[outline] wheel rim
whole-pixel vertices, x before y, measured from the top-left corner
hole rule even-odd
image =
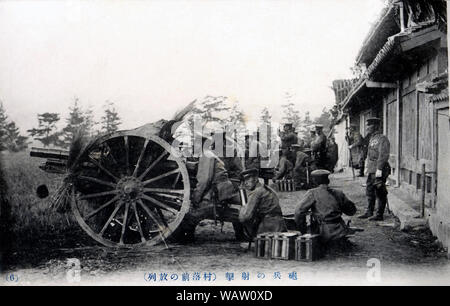
[[[80,226],[93,238],[104,245],[115,247],[145,245],[154,245],[168,238],[181,223],[190,206],[190,186],[188,173],[185,164],[179,157],[178,152],[163,140],[156,136],[145,136],[128,133],[115,133],[107,138],[103,138],[87,147],[83,153],[77,158],[77,163],[72,169],[74,180],[71,199],[72,210]]]

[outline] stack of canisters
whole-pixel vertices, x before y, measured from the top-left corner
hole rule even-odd
[[[255,250],[255,256],[259,258],[272,259],[294,260],[303,261],[314,261],[321,257],[321,251],[318,239],[319,235],[306,234],[302,236],[300,232],[281,232],[279,233],[264,233],[260,234],[256,237]]]
[[[290,179],[285,179],[281,180],[276,180],[276,182],[275,182],[279,192],[290,192],[295,191],[295,187],[294,180]]]

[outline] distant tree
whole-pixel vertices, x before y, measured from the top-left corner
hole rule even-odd
[[[301,123],[301,119],[299,111],[296,109],[295,105],[292,101],[292,97],[294,96],[288,92],[285,93],[285,97],[286,103],[282,105],[281,105],[283,109],[284,115],[282,119],[287,123],[292,123],[294,128],[297,128]]]
[[[8,122],[8,117],[5,110],[2,102],[0,100],[0,151],[3,151],[7,149],[6,142],[7,144],[6,138],[7,140],[7,129],[6,129]]]
[[[107,133],[112,133],[118,130],[119,126],[121,123],[119,115],[115,107],[113,102],[106,101],[104,113],[104,116],[102,116],[101,121],[102,126],[101,127],[101,131]]]
[[[238,130],[241,130],[245,128],[245,117],[244,113],[239,107],[238,103],[234,103],[232,107],[231,108],[229,116],[227,120],[227,125],[231,125],[233,127]]]
[[[24,150],[28,147],[28,137],[20,135],[19,129],[16,125],[15,122],[9,122],[6,127],[6,138],[7,140],[6,145],[7,149],[11,152],[18,152]]]
[[[260,120],[261,124],[271,124],[271,122],[272,116],[271,116],[267,107],[264,107],[262,111],[261,110]]]
[[[66,126],[62,129],[61,133],[63,138],[61,144],[61,146],[65,147],[69,147],[72,142],[76,136],[88,136],[88,131],[86,130],[84,113],[79,105],[79,99],[75,96],[73,105],[69,109],[70,111],[69,116],[66,120]]]
[[[29,146],[27,141],[28,137],[20,135],[19,129],[16,125],[14,121],[9,120],[5,110],[2,102],[0,100],[0,151],[4,151],[7,150],[11,152],[17,152],[25,149]]]
[[[89,106],[88,108],[81,112],[84,119],[83,126],[83,131],[84,129],[86,135],[89,136],[93,136],[95,133],[95,126],[99,123],[94,120],[93,109]]]
[[[209,96],[204,97],[202,101],[196,103],[196,105],[187,118],[190,127],[193,128],[195,115],[199,116],[202,120],[202,127],[205,127],[209,124],[213,123],[217,124],[221,126],[225,126],[229,118],[223,119],[224,114],[230,110],[230,108],[227,104],[229,98],[222,96],[211,96],[207,95]]]
[[[56,125],[60,118],[59,113],[53,113],[45,112],[47,113],[37,114],[39,124],[38,128],[34,128],[26,131],[36,140],[39,141],[46,147],[50,145],[59,145],[59,139],[60,133],[56,129]]]
[[[316,124],[320,124],[324,126],[325,127],[323,129],[326,134],[329,130],[331,125],[331,120],[332,120],[330,112],[328,111],[326,107],[325,106],[322,110],[322,112],[319,116],[314,119],[314,123]]]

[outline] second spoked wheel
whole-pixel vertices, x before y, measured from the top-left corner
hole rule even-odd
[[[184,162],[174,153],[174,149],[165,141],[157,136],[145,136],[136,134],[119,132],[110,136],[101,138],[86,147],[80,154],[71,170],[74,178],[71,195],[71,208],[80,226],[93,238],[104,245],[113,247],[142,245],[143,244],[153,245],[169,238],[180,225],[189,209],[190,186],[188,173]]]

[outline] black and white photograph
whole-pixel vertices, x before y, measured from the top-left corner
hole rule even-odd
[[[198,302],[269,301],[277,297],[271,286],[450,286],[450,115],[449,106],[447,1],[441,0],[130,0],[112,1],[0,0],[0,287],[35,286],[119,286],[174,287],[167,299],[176,302]],[[222,288],[211,293],[208,288]]]

